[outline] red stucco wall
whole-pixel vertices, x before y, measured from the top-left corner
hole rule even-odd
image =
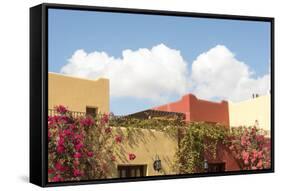
[[[229,119],[228,102],[224,101],[218,102],[213,102],[199,99],[195,96],[191,94],[187,94],[181,98],[181,100],[163,105],[151,109],[156,110],[174,112],[180,112],[185,114],[187,122],[202,122],[215,123],[219,123],[228,127],[229,127]],[[209,163],[225,162],[225,171],[235,171],[240,170],[239,166],[237,162],[233,157],[229,150],[222,144],[217,144],[217,154],[215,159],[213,159],[213,156],[208,152],[205,153],[205,157]]]
[[[208,151],[204,153],[204,157],[208,162],[209,163],[225,163],[225,171],[239,171],[240,169],[238,163],[231,153],[231,151],[224,145],[220,142],[217,145],[216,152],[216,158],[212,158],[214,157],[211,151]]]
[[[224,125],[229,126],[229,117],[228,104],[226,101],[218,102],[213,102],[199,99],[195,96],[191,94],[189,94],[182,97],[181,100],[163,105],[153,108],[152,109],[163,111],[176,112],[180,112],[185,114],[186,116],[186,121],[189,122],[193,121],[198,122],[202,122],[219,123]]]

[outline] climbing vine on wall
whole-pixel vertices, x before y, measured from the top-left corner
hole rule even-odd
[[[179,147],[176,153],[175,162],[175,168],[178,173],[182,174],[199,172],[203,172],[204,168],[203,169],[204,161],[204,155],[206,152],[211,153],[212,157],[216,159],[217,144],[224,141],[228,133],[227,129],[223,126],[204,123],[190,123],[188,126],[181,129],[181,138],[179,143]]]
[[[216,158],[217,148],[217,143],[223,143],[228,135],[230,131],[225,127],[217,124],[199,123],[191,123],[187,124],[185,121],[181,120],[157,119],[147,119],[125,118],[117,118],[110,120],[110,125],[117,127],[123,127],[126,129],[128,138],[134,137],[139,129],[144,129],[161,131],[172,137],[177,138],[179,142],[179,146],[175,155],[175,160],[174,164],[175,172],[184,174],[189,173],[199,172],[203,171],[204,154],[209,153],[214,158]]]
[[[139,129],[155,130],[167,133],[169,136],[176,137],[178,136],[178,129],[183,127],[187,125],[186,124],[185,121],[181,120],[158,119],[150,118],[152,119],[147,119],[127,118],[124,117],[120,118],[111,118],[109,124],[113,127],[124,127],[126,131],[127,136],[133,136],[133,133],[137,133],[135,132]]]
[[[58,114],[48,118],[48,141],[49,161],[48,178],[50,182],[102,178],[106,177],[115,161],[116,147],[119,143],[133,139],[139,134],[141,130],[154,130],[163,132],[179,141],[174,163],[175,172],[180,174],[204,172],[204,161],[207,152],[209,157],[216,159],[218,152],[218,144],[224,145],[238,162],[242,170],[250,170],[270,168],[270,139],[265,137],[263,132],[253,127],[243,127],[231,129],[217,124],[202,123],[197,122],[187,123],[180,119],[160,119],[154,118],[146,119],[142,119],[123,117],[111,117],[107,115],[99,115],[95,118],[87,116],[76,118],[72,117],[71,113],[63,106],[59,106],[55,108]],[[137,157],[134,153],[128,153],[128,159],[133,160]]]
[[[161,131],[175,138],[178,138],[179,146],[175,155],[174,168],[175,172],[180,174],[204,172],[204,160],[207,154],[209,159],[216,159],[218,151],[218,144],[230,149],[230,153],[239,165],[241,170],[250,170],[270,168],[270,138],[265,138],[265,132],[255,127],[241,127],[231,128],[220,125],[201,122],[194,122],[187,124],[182,120],[156,119],[117,118],[111,120],[109,125],[117,127],[124,127],[126,130],[126,134],[129,139],[135,136],[139,129],[144,129]]]

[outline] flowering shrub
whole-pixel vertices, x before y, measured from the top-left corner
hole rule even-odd
[[[203,123],[190,123],[188,126],[181,129],[182,135],[179,143],[179,147],[176,153],[175,170],[180,174],[204,172],[204,158],[210,153],[212,159],[216,159],[216,156],[219,152],[217,145],[219,143],[229,148],[230,152],[237,162],[241,170],[253,170],[270,168],[271,163],[270,152],[270,138],[265,138],[265,133],[261,130],[259,130],[255,127],[248,127],[232,128],[231,130],[222,126]]]
[[[136,157],[136,155],[132,153],[129,153],[128,158],[129,156],[129,160],[134,160]]]
[[[65,106],[60,105],[55,107],[55,109],[58,115],[48,116],[48,178],[49,182],[67,181],[106,178],[109,173],[110,169],[114,167],[114,162],[116,158],[114,154],[114,146],[122,141],[122,137],[118,134],[114,134],[109,124],[109,120],[108,115],[105,114],[95,118],[88,116],[77,118],[72,117],[70,113]]]
[[[121,143],[122,141],[122,136],[118,135],[116,136],[115,137],[115,142],[117,143]]]
[[[230,141],[230,145],[229,148],[239,164],[241,169],[246,170],[250,170],[263,169],[270,168],[271,163],[270,152],[270,139],[265,137],[264,132],[260,130],[259,130],[255,127],[251,127],[247,128],[245,127],[241,127],[239,128],[233,128],[232,131],[230,138],[229,136]]]

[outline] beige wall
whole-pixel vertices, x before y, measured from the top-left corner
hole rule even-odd
[[[86,79],[71,77],[63,75],[52,73],[48,73],[48,108],[51,109],[55,106],[61,104],[67,106],[69,110],[82,112],[86,112],[86,106],[93,107],[98,107],[98,112],[105,113],[109,113],[109,80],[107,79],[90,80]]]
[[[146,165],[146,176],[173,174],[172,167],[175,153],[177,149],[178,142],[177,137],[160,131],[143,129],[133,128],[129,131],[124,128],[116,128],[115,131],[119,131],[118,134],[122,135],[123,138],[122,143],[117,145],[115,154],[117,152],[115,165],[111,171],[109,177],[118,177],[117,165]],[[52,109],[56,105],[62,104],[68,107],[69,110],[76,111],[85,112],[86,106],[98,107],[100,112],[109,112],[109,80],[106,79],[90,80],[72,77],[53,73],[48,74],[49,79],[48,104],[49,109]],[[162,164],[162,170],[158,172],[153,169],[153,164],[156,154],[159,156]],[[128,160],[128,153],[133,153],[137,156],[135,160]]]
[[[112,172],[112,177],[118,177],[118,173],[117,168],[118,165],[146,165],[146,176],[162,175],[171,174],[176,174],[173,170],[173,163],[178,144],[177,135],[171,135],[168,133],[163,132],[154,130],[143,129],[139,129],[135,128],[131,132],[130,130],[131,134],[128,139],[127,137],[125,128],[123,128],[119,134],[121,134],[125,137],[123,142],[119,145],[117,145],[117,152],[115,167]],[[153,169],[153,163],[155,159],[156,154],[158,155],[162,165],[162,170],[158,172]],[[128,160],[128,153],[133,153],[137,156],[135,160]]]
[[[259,97],[244,101],[236,103],[229,103],[230,126],[234,127],[239,126],[252,126],[254,125],[256,120],[258,120],[259,127],[267,131],[270,131],[270,94],[262,96]]]

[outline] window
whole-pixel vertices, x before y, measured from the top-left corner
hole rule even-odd
[[[138,177],[141,177],[146,175],[146,165],[118,165],[118,172],[119,178]]]
[[[97,107],[86,107],[86,115],[90,115],[94,117],[98,116],[97,115],[98,109]]]
[[[225,163],[224,162],[222,163],[208,163],[208,172],[224,172],[225,170]]]

